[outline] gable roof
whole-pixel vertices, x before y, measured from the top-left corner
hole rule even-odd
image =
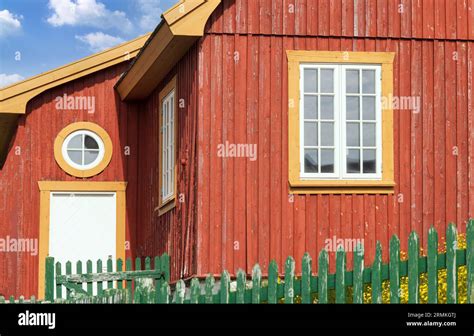
[[[28,102],[36,96],[47,90],[123,62],[136,58],[125,74],[121,77],[115,87],[123,100],[141,99],[147,97],[172,68],[184,55],[199,37],[203,36],[206,23],[212,13],[222,0],[181,0],[162,15],[163,19],[153,33],[144,35],[115,47],[52,70],[0,89],[0,170],[4,164],[12,137],[16,129],[19,115],[25,114]]]
[[[186,53],[189,49],[198,39],[204,35],[205,26],[210,16],[221,2],[221,0],[182,0],[163,14],[163,21],[154,32],[127,72],[122,77],[115,86],[122,100],[139,100],[148,97],[155,88]]]
[[[0,89],[0,168],[2,167],[6,158],[11,140],[16,128],[19,115],[25,114],[28,102],[36,96],[47,90],[58,86],[87,75],[120,63],[128,61],[136,56],[151,34],[146,34],[135,39],[110,49],[95,54],[50,71],[38,75],[6,87]]]

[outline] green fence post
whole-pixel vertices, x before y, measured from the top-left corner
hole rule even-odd
[[[468,280],[467,295],[468,303],[474,303],[474,219],[471,219],[467,226],[466,238],[467,242],[467,252],[466,254],[467,258],[466,262],[467,268],[467,276]]]
[[[56,297],[57,299],[61,299],[62,297],[62,285],[57,283],[55,280],[56,284]],[[56,276],[61,275],[62,275],[61,267],[61,263],[60,262],[56,262]]]
[[[89,275],[93,273],[92,262],[93,261],[89,260],[86,263],[86,271]],[[93,294],[93,282],[87,282],[87,292],[89,296],[92,296]]]
[[[382,249],[381,245],[379,241],[377,241],[376,248],[376,252],[374,262],[372,268],[372,277],[371,281],[372,287],[372,303],[377,304],[382,303],[382,279],[381,275],[382,257]]]
[[[239,304],[244,304],[245,302],[246,281],[246,273],[241,269],[240,268],[237,272],[237,277],[236,298],[236,303]]]
[[[103,295],[103,283],[102,281],[98,281],[97,284],[97,294],[100,298],[101,295]],[[96,270],[98,274],[102,273],[103,271],[102,266],[103,268],[102,262],[103,261],[99,259],[96,263]]]
[[[170,258],[168,254],[164,253],[161,257],[161,270],[164,274],[164,280],[167,282],[171,281],[170,280]]]
[[[364,246],[359,242],[356,249],[353,253],[353,261],[354,265],[353,270],[353,303],[358,304],[363,304],[363,289],[364,285],[363,281],[364,259]]]
[[[117,258],[116,268],[117,272],[122,272],[123,270],[123,260],[119,258],[118,260]],[[117,281],[117,287],[118,289],[122,289],[123,287],[123,281]]]
[[[82,267],[82,261],[77,261],[76,264],[76,274],[83,274]],[[83,289],[83,285],[82,282],[79,286]]]
[[[206,277],[205,284],[205,303],[208,304],[212,304],[214,300],[213,299],[213,291],[215,283],[215,281],[214,277],[210,274]]]
[[[133,285],[132,280],[127,280],[126,283],[126,287],[128,294],[127,292],[127,297],[129,301],[128,303],[132,303],[133,298],[132,293],[133,289]],[[127,258],[126,261],[126,271],[132,271],[132,262],[131,258]],[[158,288],[158,292],[160,292],[161,285],[160,287],[156,287]]]
[[[113,271],[113,261],[111,257],[110,256],[107,260],[107,272],[109,273]],[[113,281],[107,281],[107,287],[108,289],[112,289],[113,287]]]
[[[322,249],[319,255],[318,262],[318,303],[324,304],[328,304],[328,254],[326,249]]]
[[[457,303],[457,265],[456,261],[457,239],[457,232],[456,227],[452,224],[450,224],[447,229],[446,242],[446,256],[447,278],[447,304]]]
[[[175,303],[179,304],[183,304],[185,299],[186,286],[183,280],[180,279],[176,284],[175,295]]]
[[[345,251],[344,251],[342,246],[339,247],[336,253],[336,303],[346,303],[346,297],[345,293],[346,289],[345,285],[346,257]]]
[[[45,263],[45,300],[48,301],[53,302],[54,300],[55,277],[54,274],[54,258],[52,257],[47,257]]]
[[[257,264],[256,264],[253,269],[252,274],[252,303],[254,304],[258,304],[260,303],[260,299],[261,281],[262,273],[259,265]]]
[[[168,304],[169,302],[170,288],[168,284],[168,282],[164,281],[166,282],[163,282],[159,290],[160,293],[159,298],[159,303],[164,304]]]
[[[278,266],[275,260],[272,260],[269,265],[268,286],[268,303],[271,304],[276,304],[277,302],[277,297],[278,275]]]
[[[390,257],[389,264],[390,298],[390,303],[395,304],[400,304],[400,242],[399,238],[395,235],[393,235],[390,241]]]
[[[302,279],[301,283],[302,301],[303,304],[310,304],[311,302],[311,276],[312,260],[309,254],[305,253],[302,260]]]
[[[197,304],[199,303],[200,293],[201,293],[200,284],[199,280],[197,278],[193,278],[191,281],[190,299],[190,303],[193,304]]]
[[[221,277],[220,288],[220,302],[221,304],[225,304],[229,303],[229,294],[230,280],[230,276],[227,270],[223,270]]]
[[[71,275],[72,273],[72,263],[69,261],[67,261],[66,264],[66,275]],[[70,289],[66,289],[66,298],[69,299],[71,298],[71,291]]]
[[[414,304],[419,303],[419,240],[418,236],[416,232],[412,232],[409,237],[408,265],[408,285],[409,289],[408,302]]]
[[[438,235],[434,227],[432,225],[429,230],[428,239],[428,263],[427,267],[428,285],[428,303],[437,303],[438,287],[438,267],[437,269],[438,261]]]
[[[286,261],[285,266],[285,304],[293,304],[294,302],[294,295],[295,297],[294,288],[294,282],[295,262],[293,258],[294,257],[289,256]]]

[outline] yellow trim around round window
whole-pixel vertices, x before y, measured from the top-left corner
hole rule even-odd
[[[89,122],[78,122],[69,125],[60,131],[55,140],[54,147],[54,155],[57,163],[63,171],[70,175],[81,178],[88,178],[100,174],[109,164],[111,160],[113,151],[113,147],[111,139],[107,132],[101,127],[96,124]],[[69,165],[64,158],[62,154],[62,147],[65,139],[72,133],[83,130],[92,132],[96,134],[100,137],[104,144],[104,156],[101,162],[96,167],[86,170],[79,170]]]

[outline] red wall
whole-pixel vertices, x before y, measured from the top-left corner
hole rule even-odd
[[[393,233],[400,236],[403,251],[407,251],[407,238],[411,230],[417,231],[425,248],[428,229],[433,223],[442,237],[448,221],[457,222],[460,231],[464,231],[466,220],[474,215],[474,114],[472,92],[474,81],[472,66],[474,59],[474,1],[400,1],[404,6],[403,14],[398,13],[395,1],[357,1],[358,7],[354,8],[354,1],[225,0],[211,18],[200,52],[199,90],[202,94],[198,107],[199,156],[197,224],[197,274],[220,273],[224,267],[234,273],[240,267],[250,272],[254,263],[259,262],[265,270],[271,259],[276,259],[282,271],[285,257],[291,255],[296,258],[299,272],[302,254],[308,250],[315,261],[327,238],[364,238],[367,261],[372,262],[377,239],[383,244],[383,258],[387,260],[389,239]],[[416,115],[406,110],[394,111],[395,195],[294,195],[294,202],[289,202],[288,173],[288,89],[286,50],[367,51],[396,51],[394,95],[422,97],[422,111]],[[241,158],[222,159],[217,157],[217,145],[226,142],[258,144],[258,160],[254,162]],[[234,242],[239,242],[239,249],[234,249]],[[355,37],[354,20],[358,23]],[[233,59],[237,51],[240,60]],[[457,52],[457,60],[453,59],[453,52]],[[459,155],[453,155],[454,146]]]
[[[183,277],[188,277],[195,274],[195,263],[196,207],[200,206],[196,202],[196,169],[198,162],[196,143],[197,111],[198,98],[197,85],[197,61],[198,50],[194,46],[169,75],[142,104],[138,116],[138,127],[140,131],[138,135],[139,150],[138,171],[138,183],[137,224],[136,250],[137,256],[153,256],[160,255],[165,252],[170,255],[171,269],[171,277],[173,281]],[[182,105],[178,110],[178,138],[177,149],[178,175],[177,184],[178,201],[175,208],[162,216],[158,216],[159,196],[159,143],[160,139],[159,124],[159,93],[170,78],[177,75],[177,98]]]
[[[121,64],[48,91],[34,98],[28,105],[27,114],[20,117],[18,128],[6,162],[0,173],[0,238],[38,238],[39,230],[39,196],[38,181],[71,181],[80,179],[69,176],[59,168],[54,159],[54,140],[61,129],[73,122],[86,121],[97,123],[109,133],[114,147],[114,153],[110,164],[101,174],[88,180],[93,181],[130,181],[127,192],[127,239],[134,243],[133,226],[135,222],[137,186],[134,179],[137,169],[137,135],[136,108],[121,103],[113,88],[120,75],[126,68],[127,64]],[[0,295],[36,295],[38,276],[38,257],[25,253],[0,253]],[[94,96],[96,105],[94,114],[88,114],[87,111],[56,110],[54,98],[66,94],[70,96]],[[122,156],[124,146],[131,146],[131,156]],[[15,155],[18,149],[20,155]]]

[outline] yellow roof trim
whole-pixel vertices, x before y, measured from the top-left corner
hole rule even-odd
[[[122,100],[138,100],[146,98],[166,76],[171,70],[186,53],[196,40],[204,35],[204,29],[209,18],[214,11],[221,2],[221,0],[182,0],[163,14],[163,21],[153,34],[128,71],[117,83],[116,88]]]
[[[122,44],[118,46],[90,56],[58,68],[27,79],[4,88],[0,89],[0,114],[25,114],[27,103],[33,98],[44,91],[106,68],[131,59],[136,56],[151,34],[147,34]]]

